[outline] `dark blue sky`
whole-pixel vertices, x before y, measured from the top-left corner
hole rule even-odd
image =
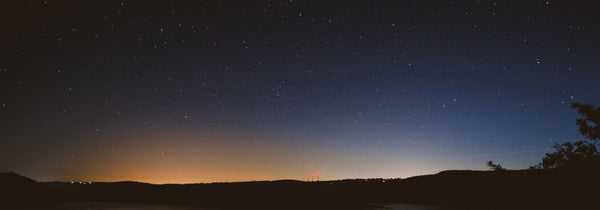
[[[370,177],[404,177],[454,169],[485,169],[485,162],[493,160],[510,169],[526,168],[537,163],[554,143],[582,139],[574,123],[578,114],[568,106],[573,102],[600,105],[600,66],[598,16],[594,10],[600,5],[592,1],[246,1],[106,1],[91,3],[48,1],[3,2],[0,72],[0,171],[14,171],[41,180],[87,180],[98,181],[137,180],[157,183],[231,181],[266,179],[297,179],[319,173],[323,179]]]

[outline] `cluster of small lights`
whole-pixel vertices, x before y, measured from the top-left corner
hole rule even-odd
[[[91,184],[94,182],[78,182],[70,181],[70,184],[85,184],[83,185],[87,184]]]

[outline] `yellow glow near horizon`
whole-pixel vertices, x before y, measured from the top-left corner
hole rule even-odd
[[[334,140],[330,143],[316,145],[307,143],[291,145],[263,136],[249,138],[228,130],[213,131],[214,135],[204,135],[200,130],[195,133],[180,133],[167,130],[159,130],[142,135],[133,133],[127,136],[118,136],[109,144],[104,145],[102,140],[97,140],[97,144],[84,148],[78,148],[76,155],[63,162],[53,162],[47,165],[56,167],[52,177],[42,178],[31,176],[43,181],[109,182],[126,181],[136,181],[156,184],[230,182],[291,179],[300,180],[306,177],[322,180],[331,180],[353,178],[397,178],[432,173],[451,168],[465,168],[448,161],[443,157],[424,153],[417,148],[407,149],[402,152],[387,153],[383,150],[390,146],[369,146],[361,149],[361,153],[343,149]]]

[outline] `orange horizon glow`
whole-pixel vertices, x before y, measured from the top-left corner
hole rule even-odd
[[[35,173],[25,172],[21,174],[40,181],[109,182],[132,181],[156,184],[175,184],[287,180],[333,180],[363,178],[404,178],[417,175],[436,173],[445,169],[467,168],[465,166],[454,163],[441,156],[434,156],[422,153],[418,148],[402,153],[381,153],[381,148],[375,147],[364,148],[364,152],[357,154],[352,152],[336,150],[338,146],[335,142],[326,144],[297,143],[293,146],[267,136],[258,136],[249,138],[228,129],[213,130],[208,134],[201,129],[192,133],[176,132],[167,129],[143,133],[132,133],[124,136],[100,137],[114,139],[118,144],[104,145],[102,139],[96,140],[97,144],[77,149],[65,154],[64,162],[39,163],[48,166],[48,170],[43,173],[52,174],[45,177],[36,177]],[[396,159],[396,161],[382,161],[382,160]],[[416,157],[408,160],[406,156]],[[230,142],[240,142],[235,145]]]

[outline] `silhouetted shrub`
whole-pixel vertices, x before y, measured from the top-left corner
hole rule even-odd
[[[487,166],[491,168],[489,169],[495,170],[493,171],[498,171],[507,170],[504,168],[499,164],[494,164],[493,161],[489,160],[491,161],[487,162]]]

